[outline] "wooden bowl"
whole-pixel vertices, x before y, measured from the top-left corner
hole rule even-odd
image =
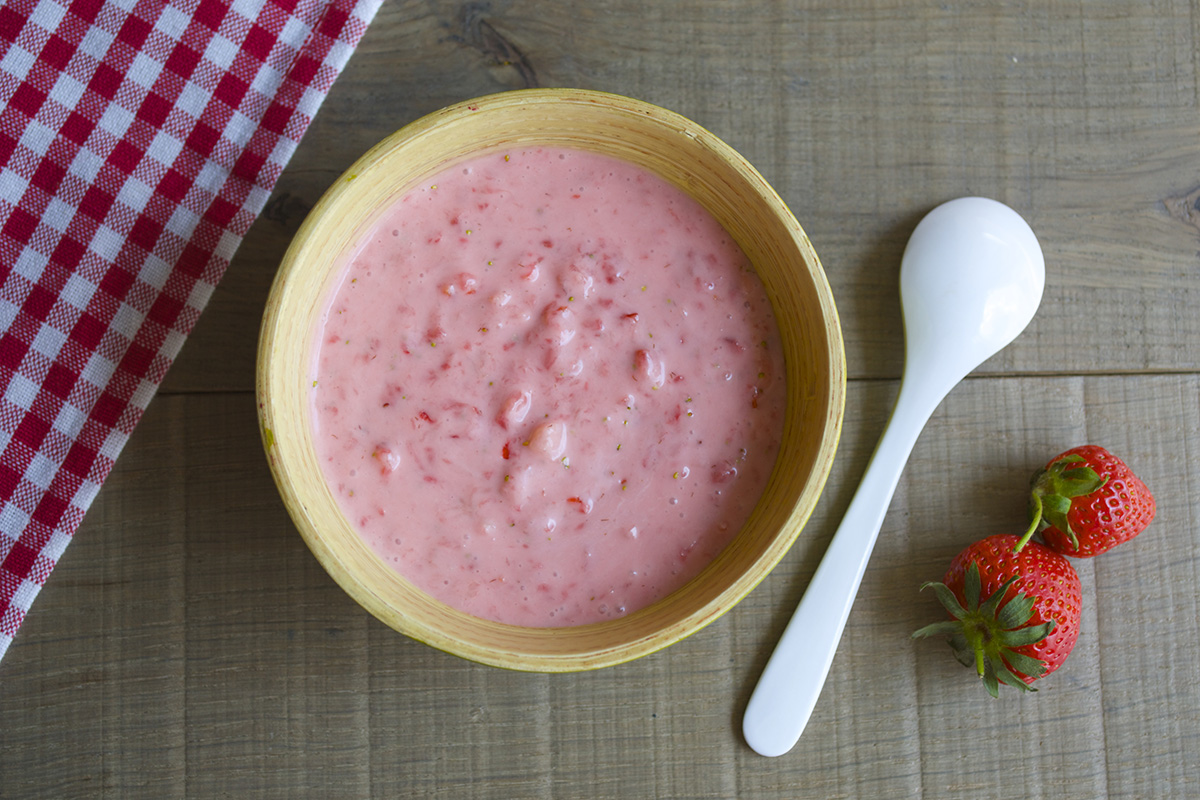
[[[518,670],[566,672],[609,666],[654,652],[702,628],[730,609],[768,574],[797,538],[827,480],[840,432],[844,405],[845,373],[843,345],[835,305],[817,256],[798,222],[764,179],[734,150],[700,126],[672,112],[624,97],[582,90],[551,89],[507,92],[452,106],[412,123],[377,145],[349,169],[319,201],[296,235],[281,264],[266,307],[258,350],[257,393],[261,433],[273,476],[296,526],[321,564],[356,601],[392,628],[434,647],[479,662]],[[315,322],[346,251],[386,203],[452,164],[484,152],[516,145],[548,145],[590,150],[632,162],[681,187],[705,206],[738,242],[762,278],[781,329],[787,376],[787,413],[780,453],[767,487],[746,525],[718,557],[688,584],[653,605],[619,619],[566,628],[526,628],[488,621],[457,611],[416,589],[369,549],[342,514],[322,475],[313,442],[307,387]]]

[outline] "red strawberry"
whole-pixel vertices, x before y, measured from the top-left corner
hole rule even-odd
[[[1094,557],[1136,536],[1150,524],[1157,510],[1154,498],[1144,483],[1118,458],[1100,446],[1084,446],[1071,449],[1057,456],[1033,476],[1030,509],[1031,525],[1026,538],[1036,529],[1049,547],[1063,554],[1078,557]]]
[[[955,557],[941,583],[927,583],[921,588],[932,587],[954,620],[929,625],[913,633],[914,638],[948,633],[956,658],[966,666],[975,666],[991,696],[998,696],[999,681],[1022,690],[1031,690],[1028,685],[1054,671],[1064,662],[1078,638],[1081,609],[1081,583],[1069,560],[1037,542],[1028,542],[1017,550],[1022,538],[1014,535],[994,535],[973,543]]]

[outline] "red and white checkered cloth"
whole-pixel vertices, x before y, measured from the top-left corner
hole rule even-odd
[[[316,111],[382,0],[0,0],[0,657],[6,650],[35,597],[65,548]]]

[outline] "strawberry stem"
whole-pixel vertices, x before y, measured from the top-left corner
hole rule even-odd
[[[1031,501],[1030,514],[1031,522],[1029,526],[1013,548],[1013,553],[1019,553],[1039,528],[1042,518],[1043,506],[1041,498],[1037,491],[1031,492]]]
[[[966,638],[969,645],[974,652],[977,674],[983,676],[985,672],[985,658],[983,637],[977,629],[968,634]]]

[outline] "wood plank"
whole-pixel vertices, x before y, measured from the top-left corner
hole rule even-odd
[[[252,385],[253,345],[268,285],[288,241],[307,211],[337,175],[380,138],[425,113],[470,97],[528,85],[575,86],[623,93],[663,105],[699,121],[745,154],[789,202],[822,257],[841,313],[852,377],[898,377],[903,353],[895,283],[904,243],[920,217],[938,203],[962,194],[983,194],[1010,203],[1028,218],[1047,251],[1048,283],[1044,307],[1028,333],[984,368],[986,373],[1069,373],[1195,371],[1200,360],[1200,271],[1197,267],[1200,177],[1194,4],[1178,0],[1155,3],[1154,13],[1134,15],[1121,0],[1041,3],[1027,9],[993,4],[914,6],[894,0],[831,7],[811,2],[776,4],[700,0],[649,7],[631,0],[609,0],[584,6],[529,0],[502,4],[387,3],[314,122],[165,384],[168,391],[248,390]],[[1097,332],[1121,331],[1120,346],[1097,347]]]
[[[156,400],[0,668],[0,768],[4,791],[18,797],[49,786],[57,797],[277,796],[580,797],[989,797],[1002,780],[1026,797],[1186,797],[1200,790],[1193,711],[1200,703],[1200,667],[1192,656],[1200,626],[1195,593],[1199,475],[1176,470],[1200,444],[1200,380],[1194,376],[973,378],[954,391],[921,436],[894,500],[827,685],[805,736],[791,755],[768,761],[748,751],[737,732],[748,693],[847,504],[896,393],[894,381],[853,382],[842,450],[828,488],[799,544],[759,589],[714,625],[662,653],[609,670],[566,676],[529,675],[473,665],[409,640],[380,625],[342,593],[305,549],[275,495],[254,431],[253,402],[247,394],[165,397]],[[937,641],[911,642],[908,633],[940,614],[920,582],[938,578],[952,555],[974,537],[1020,528],[1028,472],[1049,454],[1084,440],[1104,441],[1127,456],[1159,496],[1159,518],[1145,535],[1117,552],[1076,564],[1085,586],[1083,631],[1076,652],[1036,695],[990,697]]]
[[[344,796],[369,796],[369,777],[362,768],[369,760],[368,718],[367,617],[324,573],[299,540],[272,485],[257,433],[252,403],[246,395],[222,395],[200,400],[187,399],[181,419],[187,435],[187,622],[186,630],[188,726],[186,786],[198,796],[238,795],[281,798],[306,793],[313,787]]]
[[[1200,614],[1196,589],[1200,564],[1194,556],[1200,528],[1200,493],[1195,479],[1186,479],[1180,487],[1162,490],[1178,468],[1192,474],[1200,448],[1200,381],[1193,376],[1185,380],[1161,378],[1138,382],[1136,392],[1128,382],[1093,380],[1084,385],[1088,435],[1111,442],[1111,447],[1129,453],[1161,493],[1152,535],[1097,559],[1098,636],[1102,644],[1099,679],[1104,706],[1104,750],[1107,782],[1113,797],[1183,797],[1196,794],[1200,732],[1189,696],[1200,683],[1200,668],[1194,639],[1179,638],[1179,624],[1186,630]]]
[[[187,531],[184,518],[183,483],[186,476],[185,449],[181,427],[169,424],[185,406],[181,399],[161,399],[153,405],[144,433],[129,449],[114,472],[103,500],[94,504],[77,536],[44,588],[0,668],[0,797],[177,797],[183,782],[186,745],[185,636],[186,614],[184,563]]]

